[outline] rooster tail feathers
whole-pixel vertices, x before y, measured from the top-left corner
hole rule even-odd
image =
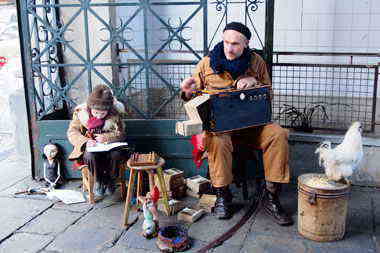
[[[319,155],[322,151],[327,150],[331,150],[331,142],[329,141],[325,141],[323,142],[322,142],[318,148],[317,148],[315,152],[316,154],[319,153]]]
[[[322,166],[323,161],[327,159],[325,158],[326,154],[326,151],[330,151],[331,149],[331,142],[329,141],[323,141],[317,149],[316,148],[315,154],[319,154],[319,166]]]

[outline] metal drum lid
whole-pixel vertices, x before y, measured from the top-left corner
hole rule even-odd
[[[335,190],[339,191],[344,190],[350,188],[350,186],[349,185],[329,180],[325,174],[311,173],[307,173],[309,174],[304,174],[298,177],[298,182],[299,186],[303,186],[302,185],[306,186],[310,188],[324,190]]]

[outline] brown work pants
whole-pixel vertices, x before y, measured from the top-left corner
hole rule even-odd
[[[237,131],[232,133],[216,134],[207,133],[205,142],[208,153],[208,160],[211,180],[213,187],[222,187],[231,184],[233,179],[232,168],[232,162],[233,142],[248,144],[255,148],[263,151],[264,169],[265,177],[266,181],[281,183],[289,183],[290,177],[290,171],[288,163],[289,158],[288,157],[289,153],[288,140],[289,131],[283,128],[276,123],[272,123],[264,126],[256,127]]]

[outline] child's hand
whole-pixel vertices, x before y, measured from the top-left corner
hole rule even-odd
[[[96,141],[94,140],[88,140],[86,144],[87,147],[91,147],[96,146]]]
[[[105,136],[101,134],[96,134],[94,135],[95,137],[96,142],[101,143],[105,143],[106,141],[107,140]]]

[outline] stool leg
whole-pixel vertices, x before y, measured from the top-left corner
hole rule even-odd
[[[88,166],[86,166],[81,169],[82,174],[83,192],[87,191],[88,193],[88,200],[90,204],[94,204],[95,202],[93,190],[94,181],[94,177],[89,170]]]
[[[85,170],[83,167],[81,171],[82,175],[82,192],[85,192],[86,191],[87,183],[85,178],[87,175],[85,174]]]
[[[125,201],[124,218],[124,227],[127,227],[128,225],[128,221],[131,202],[133,191],[136,172],[134,169],[130,169],[130,174],[128,186],[126,202]]]
[[[94,187],[95,175],[92,174],[89,170],[88,168],[88,188],[89,200],[90,204],[95,204],[94,191]]]
[[[125,164],[121,164],[120,167],[119,175],[121,184],[121,190],[120,188],[121,194],[121,199],[124,200],[125,200],[126,196],[126,192],[125,175]]]
[[[83,167],[81,171],[82,175],[82,190],[83,192],[87,191],[88,193],[88,172],[87,167],[84,167],[84,169]]]
[[[136,190],[137,194],[137,203],[139,203],[140,197],[142,193],[142,182],[143,184],[142,179],[143,181],[142,176],[143,176],[142,173],[143,173],[142,171],[138,171],[137,174],[137,192]]]
[[[149,179],[149,190],[152,191],[155,185],[154,178],[154,174],[150,171],[148,171]]]
[[[168,195],[167,190],[164,179],[163,174],[162,168],[158,167],[160,168],[157,168],[157,176],[159,181],[160,187],[161,191],[162,189],[163,202],[165,210],[166,215],[168,215],[168,217],[171,213],[170,207],[168,201]]]

